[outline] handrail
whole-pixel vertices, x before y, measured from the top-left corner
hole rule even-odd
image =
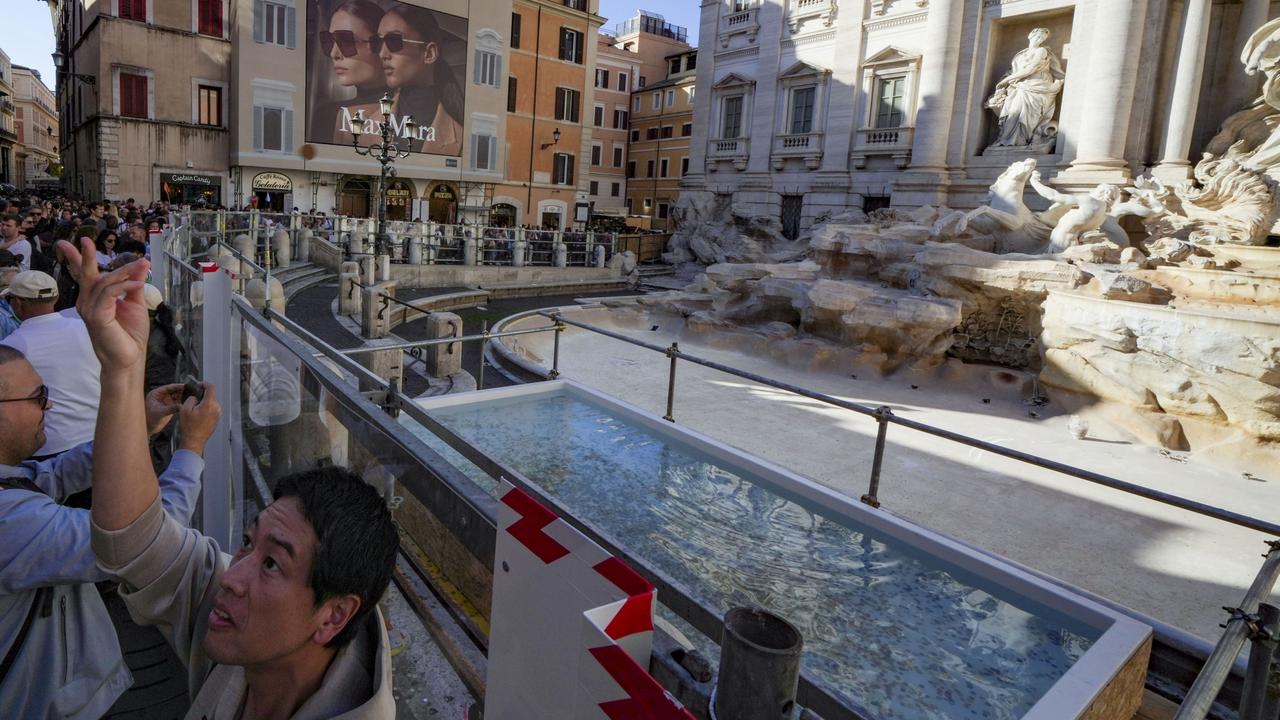
[[[356,355],[391,350],[407,350],[420,347],[475,341],[543,332],[555,331],[555,325],[535,328],[489,333],[474,335],[427,339],[390,345],[376,346],[366,346],[336,351],[346,356]]]
[[[225,241],[220,239],[215,239],[212,243],[230,251],[234,257],[244,263],[247,263],[253,269],[265,276],[269,276],[269,271],[264,267],[260,265],[252,259],[249,258]]]
[[[875,418],[881,424],[895,424],[1015,460],[1047,469],[1233,524],[1280,537],[1280,524],[1275,523],[1131,483],[1055,461],[895,415],[886,408],[875,408],[776,380],[677,350],[634,339],[621,334],[564,317],[560,312],[539,311],[538,315],[560,322],[722,372]],[[873,484],[878,484],[878,473],[873,476]],[[869,499],[876,500],[872,492]]]
[[[342,367],[353,374],[365,378],[384,390],[390,386],[390,382],[343,354],[335,348],[281,313],[269,307],[262,312],[265,317],[279,322],[293,332],[306,340],[321,352],[317,353],[335,361]]]

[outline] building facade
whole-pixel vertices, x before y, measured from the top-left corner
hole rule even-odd
[[[0,49],[0,183],[13,183],[15,178],[14,171],[15,146],[17,141],[16,128],[16,106],[14,102],[13,69],[9,56]]]
[[[693,120],[695,103],[697,50],[686,50],[664,58],[667,76],[658,82],[648,83],[645,88],[635,90],[632,95],[632,118],[629,141],[627,207],[630,215],[642,217],[645,225],[652,229],[667,229],[671,212],[679,195],[680,183],[690,170],[690,141],[693,134]]]
[[[230,47],[225,20],[229,0],[192,0],[188,2],[158,2],[154,0],[50,0],[57,38],[59,109],[63,121],[60,145],[67,190],[84,197],[166,199],[178,202],[222,203],[228,192],[227,152],[229,135],[227,117]]]
[[[58,148],[59,124],[55,94],[44,83],[38,71],[21,66],[14,66],[13,71],[16,111],[16,127],[17,143],[15,150],[14,184],[20,188],[30,188],[56,186],[60,182],[54,172],[60,173]]]
[[[622,218],[626,213],[625,203],[627,194],[625,169],[628,157],[628,128],[630,120],[630,90],[635,84],[641,67],[639,54],[634,51],[621,49],[614,36],[602,33],[598,37],[597,61],[594,73],[594,88],[595,98],[591,116],[592,138],[588,195],[593,214]]]
[[[991,182],[1014,161],[1034,157],[1045,180],[1067,191],[1082,191],[1102,182],[1121,184],[1149,170],[1167,181],[1183,179],[1222,120],[1257,96],[1257,81],[1239,74],[1239,52],[1249,34],[1274,14],[1269,0],[865,0],[838,3],[833,0],[722,0],[702,5],[697,101],[688,188],[728,194],[744,213],[780,218],[785,233],[793,237],[817,220],[848,207],[945,205],[964,209],[981,203]],[[1043,77],[1027,106],[1005,103],[1011,69],[1034,58]],[[1031,115],[1034,127],[1021,135],[1011,121]]]

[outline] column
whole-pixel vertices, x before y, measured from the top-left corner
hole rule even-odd
[[[1160,162],[1152,173],[1166,183],[1174,183],[1191,177],[1191,163],[1188,157],[1190,150],[1204,72],[1212,0],[1187,0],[1185,4],[1167,125],[1162,142]]]
[[[1262,73],[1252,76],[1245,75],[1240,58],[1247,40],[1268,20],[1270,0],[1243,0],[1232,50],[1233,65],[1227,76],[1226,91],[1227,113],[1237,112],[1249,106],[1261,93]]]
[[[954,104],[964,6],[964,0],[933,0],[930,4],[922,47],[928,49],[921,68],[919,91],[919,106],[917,110],[910,171],[946,173],[946,157]]]
[[[1076,158],[1069,169],[1057,178],[1061,182],[1089,185],[1101,182],[1124,182],[1130,177],[1124,156],[1139,67],[1141,62],[1141,30],[1146,18],[1147,0],[1094,0],[1088,79],[1075,146]]]

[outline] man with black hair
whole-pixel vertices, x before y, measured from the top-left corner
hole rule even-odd
[[[348,471],[328,467],[280,479],[273,499],[246,532],[234,557],[222,553],[212,539],[176,524],[161,510],[144,430],[142,394],[149,322],[143,282],[150,264],[142,259],[106,274],[98,272],[92,243],[82,242],[79,250],[64,244],[63,252],[81,262],[79,311],[85,320],[101,363],[113,370],[103,377],[96,443],[113,451],[95,456],[92,546],[100,566],[121,577],[120,592],[136,621],[157,625],[188,668],[193,702],[187,718],[394,718],[389,646],[377,602],[389,583],[398,541],[389,511],[376,490]]]

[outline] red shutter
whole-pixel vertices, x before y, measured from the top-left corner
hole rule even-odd
[[[199,0],[199,33],[219,37],[223,35],[222,0]]]
[[[136,20],[146,22],[146,0],[118,0],[118,17],[128,19]]]
[[[144,118],[148,117],[147,106],[147,76],[124,73],[120,73],[120,112],[121,116]]]

